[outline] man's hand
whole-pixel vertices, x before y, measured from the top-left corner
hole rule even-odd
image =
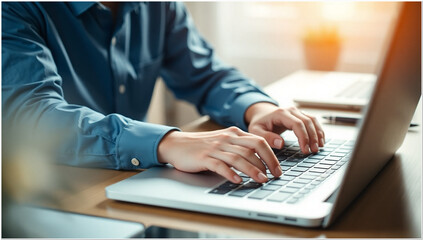
[[[158,148],[158,158],[159,162],[172,164],[176,169],[186,172],[197,172],[209,170],[217,173],[234,183],[239,183],[243,180],[230,168],[232,167],[248,175],[257,182],[262,183],[267,181],[265,164],[271,172],[273,176],[278,177],[282,174],[278,161],[270,147],[264,138],[243,131],[235,127],[231,127],[226,129],[207,132],[193,132],[195,133],[173,131],[168,133],[161,141]]]
[[[269,145],[274,148],[279,149],[283,147],[284,143],[280,134],[286,130],[293,130],[298,139],[300,147],[303,153],[309,154],[311,149],[312,152],[318,152],[319,148],[324,146],[325,140],[324,132],[321,126],[315,117],[309,115],[301,111],[294,107],[291,107],[286,109],[278,107],[270,103],[256,103],[248,108],[245,114],[245,120],[248,126],[248,131],[254,134],[265,138]]]

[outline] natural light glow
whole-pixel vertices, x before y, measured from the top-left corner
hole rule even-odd
[[[350,19],[353,17],[355,9],[355,2],[345,1],[341,1],[337,2],[323,2],[321,7],[321,11],[323,19],[335,21],[345,20]]]

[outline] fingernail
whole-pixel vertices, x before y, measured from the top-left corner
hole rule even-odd
[[[240,176],[238,175],[234,175],[233,178],[233,180],[237,183],[241,182],[242,180]]]
[[[324,138],[320,138],[320,143],[322,147],[323,147],[325,143]]]
[[[280,139],[275,139],[274,142],[275,147],[279,149],[283,148],[282,147],[282,140]]]
[[[313,146],[313,152],[318,152],[319,151],[319,147],[317,143],[314,143]]]
[[[306,144],[305,147],[305,152],[303,152],[307,154],[310,153],[310,148],[308,144]]]
[[[282,170],[280,166],[278,166],[275,170],[275,172],[277,176],[274,177],[277,177],[279,176],[282,175]]]
[[[269,179],[265,176],[267,175],[264,175],[261,171],[258,175],[258,179],[263,182],[265,182]]]

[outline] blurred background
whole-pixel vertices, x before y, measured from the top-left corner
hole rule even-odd
[[[350,72],[376,73],[382,57],[387,36],[396,17],[399,3],[395,2],[355,2],[351,1],[325,2],[189,2],[185,3],[199,31],[214,48],[219,57],[259,83],[261,86],[265,86],[294,72],[301,69],[320,70],[332,70]],[[177,126],[181,126],[198,118],[198,114],[194,107],[184,102],[176,101],[171,93],[169,93],[163,83],[159,82],[156,88],[149,114],[149,122]]]

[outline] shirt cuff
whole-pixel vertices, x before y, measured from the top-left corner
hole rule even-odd
[[[244,116],[247,109],[252,105],[256,103],[263,102],[268,102],[274,104],[278,106],[278,103],[273,99],[266,95],[262,93],[254,92],[251,92],[243,94],[236,98],[232,105],[231,117],[233,120],[236,126],[240,128],[245,131],[248,131],[248,128],[245,122]]]
[[[157,149],[160,142],[165,135],[170,131],[174,130],[181,131],[178,128],[143,122],[135,121],[131,121],[123,130],[117,144],[117,158],[119,169],[131,170],[132,169],[145,169],[164,164],[159,163],[157,156]]]

